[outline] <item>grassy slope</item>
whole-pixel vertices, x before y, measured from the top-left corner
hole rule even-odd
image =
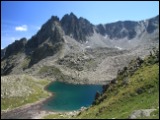
[[[48,94],[45,90],[44,92],[44,88],[48,83],[49,85],[49,81],[42,79],[37,79],[33,77],[26,75],[9,75],[11,76],[7,76],[1,77],[1,110],[11,109],[24,105],[28,103],[31,103],[37,101],[42,98],[49,96],[49,92]]]
[[[103,94],[103,96],[105,95],[108,97],[103,102],[90,108],[86,113],[86,111],[77,117],[80,118],[127,118],[134,110],[152,108],[156,108],[158,107],[159,99],[159,92],[158,88],[159,76],[159,72],[158,74],[159,69],[158,65],[152,65],[154,66],[149,66],[140,68],[131,78],[130,76],[130,83],[126,86],[121,86],[122,83],[120,81],[118,84],[114,85],[111,86],[108,91]],[[140,88],[142,88],[143,93],[139,94],[136,91]],[[118,86],[120,87],[115,87]]]
[[[138,70],[135,71],[132,76],[130,73],[125,72],[117,77],[118,83],[116,84],[111,84],[109,88],[99,99],[100,100],[103,96],[107,97],[104,101],[99,104],[92,107],[88,110],[84,112],[83,112],[77,117],[80,118],[128,118],[128,117],[134,110],[143,109],[157,108],[159,105],[159,63],[154,62],[156,61],[156,60],[155,56],[149,56],[149,57],[145,59],[145,60]],[[149,118],[159,118],[159,109],[156,115],[157,116],[152,116]],[[128,84],[124,84],[125,77],[126,78],[128,78]]]
[[[159,62],[157,63],[154,56],[151,56],[145,59],[145,60],[138,69],[131,73],[131,72],[124,71],[123,73],[118,75],[117,79],[118,83],[114,84],[110,84],[109,89],[103,93],[96,101],[97,105],[92,105],[89,109],[82,112],[77,116],[73,117],[76,118],[128,118],[129,115],[135,110],[144,109],[157,108],[159,105]],[[148,117],[149,118],[159,118],[159,108],[156,112],[152,113],[152,116]],[[46,118],[63,118],[59,115],[58,114],[54,115],[50,115],[44,117]],[[133,60],[132,63],[127,67],[131,67],[134,62]],[[126,82],[125,83],[127,77],[127,84],[125,84]],[[66,118],[68,118],[67,115]]]

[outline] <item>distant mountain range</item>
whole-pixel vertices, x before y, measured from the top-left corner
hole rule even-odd
[[[149,51],[150,48],[159,44],[159,15],[153,18],[141,21],[119,21],[114,23],[94,25],[86,19],[82,17],[78,18],[72,13],[63,16],[61,20],[56,16],[52,16],[46,23],[42,25],[41,29],[38,31],[36,35],[32,36],[32,38],[28,40],[25,38],[20,39],[9,45],[1,51],[1,75],[16,74],[23,73],[37,75],[36,71],[40,70],[44,66],[53,66],[59,69],[64,75],[69,76],[74,80],[79,79],[85,79],[89,82],[92,77],[85,76],[82,72],[83,71],[91,71],[87,65],[91,64],[87,61],[91,60],[90,63],[95,62],[91,67],[93,71],[90,75],[98,70],[99,72],[99,65],[104,64],[107,68],[105,61],[101,60],[103,57],[108,59],[107,54],[115,56],[126,53],[132,55],[128,53],[135,51],[134,55],[142,55],[142,51],[145,52]],[[75,65],[83,68],[82,71],[78,70],[76,68],[77,73],[72,74],[69,72],[73,72],[75,68]],[[107,80],[113,78],[113,76],[106,79]],[[67,68],[68,73],[64,72]],[[102,72],[106,71],[105,67]],[[73,62],[68,62],[74,59]],[[82,64],[82,61],[87,63]],[[119,67],[117,69],[112,73],[116,72]],[[61,60],[61,66],[59,63]],[[101,79],[105,81],[105,78]],[[96,59],[99,57],[100,60]],[[65,56],[69,56],[68,58]]]

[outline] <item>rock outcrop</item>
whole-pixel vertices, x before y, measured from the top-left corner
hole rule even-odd
[[[152,112],[156,110],[157,109],[144,109],[140,110],[134,110],[132,114],[131,112],[131,116],[130,114],[129,119],[135,119],[139,117],[139,118],[142,117],[149,117],[151,113]]]
[[[82,17],[78,18],[72,13],[70,13],[70,15],[67,14],[62,18],[61,23],[63,29],[66,35],[67,35],[74,38],[76,40],[80,42],[82,42],[86,41],[86,37],[89,36],[91,36],[93,33],[93,25],[87,20],[83,18]]]

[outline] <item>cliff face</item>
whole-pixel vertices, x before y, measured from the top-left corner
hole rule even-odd
[[[61,21],[61,24],[64,31],[66,35],[70,36],[77,40],[77,41],[82,42],[86,41],[86,37],[89,36],[91,36],[93,33],[93,25],[87,20],[81,17],[79,18],[77,18],[72,12],[69,16],[68,14],[63,17]]]
[[[25,38],[21,38],[23,39],[17,40],[13,43],[9,45],[6,49],[4,57],[7,58],[10,56],[11,56],[18,53],[19,52],[24,52],[26,43],[27,43],[27,39]]]

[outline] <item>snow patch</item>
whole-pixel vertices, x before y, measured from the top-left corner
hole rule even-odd
[[[91,48],[91,46],[86,46],[86,48]]]
[[[105,35],[104,38],[107,39],[108,37],[108,35]]]
[[[116,46],[114,47],[120,50],[124,49],[123,48]]]

